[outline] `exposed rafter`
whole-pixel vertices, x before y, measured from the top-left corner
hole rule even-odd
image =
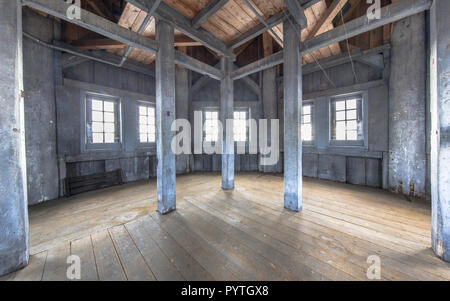
[[[332,23],[333,20],[342,9],[344,6],[348,1],[349,0],[333,0],[333,2],[314,27],[308,34],[305,40],[307,40],[315,36],[324,32],[326,27],[327,26]]]
[[[71,19],[67,13],[71,4],[67,4],[65,1],[45,0],[25,0],[23,4],[33,8],[82,27],[107,37],[151,53],[156,53],[158,49],[158,43],[155,41],[147,38],[108,20],[83,9],[81,10],[80,19],[75,18]]]
[[[228,0],[211,0],[206,7],[201,10],[198,14],[192,21],[192,26],[194,29],[198,29],[213,15],[218,11],[226,4],[230,1]]]
[[[302,43],[302,48],[299,54],[304,55],[308,53],[355,36],[382,26],[422,12],[430,9],[433,0],[405,0],[381,8],[381,19],[368,20],[367,16],[363,16],[322,34],[316,37]],[[267,69],[283,63],[283,52],[281,51],[273,55],[260,60],[243,67],[233,72],[233,79],[238,79],[253,73]],[[376,66],[381,65],[377,58],[377,62],[371,61]],[[369,63],[367,60],[363,63]]]
[[[381,17],[378,19],[369,20],[366,15],[351,21],[347,23],[304,42],[302,46],[301,54],[303,55],[329,45],[343,41],[347,39],[372,30],[390,23],[395,22],[407,17],[430,9],[433,0],[403,0],[390,5],[386,6],[381,9]]]
[[[180,32],[201,43],[205,46],[215,51],[221,55],[234,58],[233,53],[227,48],[226,44],[210,33],[202,28],[196,29],[191,26],[191,21],[180,13],[163,2],[162,2],[154,13],[155,17],[162,19],[173,24]],[[127,2],[148,13],[156,0],[126,0]]]
[[[54,16],[83,27],[92,31],[126,44],[148,52],[155,53],[158,49],[158,43],[134,32],[87,11],[81,10],[81,19],[71,19],[66,15],[70,5],[63,1],[45,0],[26,0],[24,4]],[[175,63],[179,65],[200,73],[205,74],[215,79],[219,80],[223,77],[221,71],[211,66],[186,55],[176,50],[175,55]]]

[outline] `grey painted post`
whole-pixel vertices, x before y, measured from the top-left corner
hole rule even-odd
[[[431,11],[431,27],[430,31],[431,39],[431,59],[430,66],[431,82],[430,86],[431,96],[431,121],[432,125],[431,136],[431,183],[432,205],[432,245],[435,252],[439,257],[446,261],[450,261],[450,174],[449,170],[450,162],[450,60],[450,46],[449,48],[450,35],[449,31],[450,25],[450,20],[447,15],[450,11],[450,1],[436,0],[433,4]]]
[[[284,103],[284,185],[284,208],[294,211],[300,211],[302,208],[302,149],[301,126],[302,104],[302,62],[300,54],[300,40],[299,36],[300,28],[294,25],[295,21],[286,20],[284,23]]]
[[[221,57],[221,68],[224,77],[221,81],[220,96],[221,94],[220,103],[221,107],[220,118],[223,128],[223,141],[222,148],[223,146],[222,161],[222,189],[226,190],[230,190],[234,189],[234,167],[235,169],[234,160],[234,134],[227,131],[226,120],[233,120],[234,116],[234,91],[233,80],[231,77],[234,65],[232,59],[225,57]]]
[[[0,99],[0,158],[0,210],[0,276],[19,269],[28,264],[29,253],[28,238],[28,225],[27,202],[24,118],[24,103],[20,93],[23,88],[22,43],[22,7],[19,0],[0,0]]]
[[[158,161],[157,168],[157,191],[158,211],[162,214],[168,213],[176,209],[176,176],[175,155],[171,148],[171,144],[175,133],[171,131],[171,126],[175,119],[175,67],[174,58],[175,54],[174,43],[174,27],[170,24],[162,20],[158,20],[156,26],[156,37],[160,44],[156,57],[156,110],[157,132],[157,157]]]

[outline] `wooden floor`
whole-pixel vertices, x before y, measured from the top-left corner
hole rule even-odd
[[[430,246],[430,205],[421,201],[408,202],[405,198],[379,190],[331,182],[308,179],[304,181],[304,207],[302,213],[294,213],[283,209],[283,177],[274,175],[239,174],[236,179],[236,190],[227,193],[220,189],[220,176],[216,174],[182,176],[177,178],[177,211],[165,216],[155,213],[155,194],[156,184],[154,180],[130,184],[47,203],[30,209],[31,255],[29,267],[7,276],[2,280],[67,280],[67,257],[71,254],[81,257],[81,280],[367,280],[368,257],[375,254],[381,259],[381,280],[450,280],[450,265],[435,257]]]

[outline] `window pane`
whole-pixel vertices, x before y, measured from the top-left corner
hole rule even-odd
[[[307,105],[309,106],[303,106],[303,114],[306,115],[311,114],[311,106]]]
[[[234,112],[234,118],[235,120],[239,119],[239,115],[240,117],[239,112]]]
[[[115,141],[115,137],[114,133],[106,133],[105,136],[105,143],[114,143]]]
[[[155,118],[155,108],[151,107],[149,107],[148,110],[148,116],[149,116],[153,118]]]
[[[95,122],[93,122],[92,125],[92,131],[95,133],[103,133],[104,129],[103,123]]]
[[[302,126],[302,140],[305,141],[312,141],[312,128],[310,124],[305,124],[303,125]]]
[[[99,100],[92,100],[92,110],[97,111],[103,111],[103,102]]]
[[[152,143],[156,142],[156,134],[149,134],[148,137],[149,137],[149,141],[148,142]]]
[[[337,122],[336,125],[336,140],[346,140],[346,130],[345,121],[343,122]]]
[[[148,141],[148,135],[146,134],[140,134],[140,142],[143,143],[147,143]]]
[[[356,109],[357,101],[356,99],[351,99],[353,100],[347,100],[347,107],[348,111],[350,109]]]
[[[113,123],[105,123],[104,127],[104,131],[107,133],[115,133],[115,124]]]
[[[147,115],[147,107],[143,106],[140,106],[139,109],[139,115],[145,115],[143,116]]]
[[[115,118],[114,113],[109,113],[105,112],[104,115],[104,121],[107,122],[115,122]]]
[[[112,102],[104,102],[104,111],[109,112],[114,112],[114,103]]]
[[[357,130],[357,122],[355,121],[347,121],[347,130]]]
[[[347,134],[347,140],[357,140],[357,131],[348,131]]]
[[[350,110],[352,111],[347,111],[347,120],[356,120],[357,118],[356,110]]]
[[[103,113],[101,112],[93,111],[92,114],[92,121],[97,122],[103,122]]]
[[[346,118],[346,112],[344,111],[339,111],[341,112],[336,112],[336,120],[339,121],[344,121]]]
[[[213,119],[217,120],[218,118],[218,112],[212,112],[211,115],[212,119]]]
[[[210,112],[206,112],[205,114],[205,118],[208,120],[212,119],[212,113]]]
[[[338,111],[342,111],[346,109],[345,102],[346,101],[338,101],[334,104],[336,104],[336,110]]]
[[[148,119],[146,116],[140,116],[139,121],[140,124],[147,125]]]
[[[96,144],[97,143],[102,143],[104,142],[103,137],[103,133],[93,133],[93,140],[92,142]]]
[[[307,115],[303,116],[303,122],[304,124],[308,124],[311,123],[311,117],[310,115]]]

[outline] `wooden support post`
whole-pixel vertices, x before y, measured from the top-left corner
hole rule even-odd
[[[157,170],[157,193],[158,211],[162,214],[168,213],[176,209],[176,178],[175,155],[171,147],[174,134],[171,130],[171,126],[175,119],[175,60],[174,37],[174,29],[172,25],[159,19],[156,24],[156,37],[160,45],[156,58],[156,111],[157,133],[157,157],[158,161]]]
[[[264,118],[268,120],[268,145],[271,145],[271,136],[276,133],[271,133],[271,124],[270,120],[278,118],[278,108],[276,86],[276,67],[272,67],[263,71],[263,75],[262,84],[263,91],[262,95],[263,105]],[[273,54],[273,39],[271,35],[266,31],[263,35],[263,41],[264,57],[267,57]],[[265,165],[260,168],[262,172],[276,172],[277,165],[264,166]]]
[[[450,51],[449,47],[450,35],[448,29],[450,26],[450,20],[447,15],[450,10],[450,1],[436,0],[431,7],[430,26],[431,24],[430,33],[431,38],[430,43],[431,48],[430,69],[431,115],[431,184],[432,206],[432,245],[435,253],[444,260],[450,262],[450,175],[448,168],[450,165],[450,100],[450,59],[449,61]]]
[[[285,42],[284,54],[284,135],[284,208],[294,211],[300,211],[302,208],[302,146],[301,129],[302,107],[302,60],[300,54],[300,41],[299,37],[300,29],[293,20],[286,20],[283,25],[284,31],[284,44]]]
[[[0,139],[1,143],[0,152],[0,190],[1,194],[0,209],[0,276],[13,272],[25,266],[28,262],[29,251],[28,238],[27,192],[26,175],[24,109],[23,89],[22,42],[22,6],[20,0],[0,0],[0,62],[0,101],[2,108],[0,112]]]
[[[233,126],[227,126],[227,120],[233,120],[234,116],[234,85],[232,77],[233,65],[234,67],[233,60],[227,57],[221,57],[221,68],[223,75],[223,79],[221,80],[220,99],[221,110],[220,113],[220,119],[223,127],[222,148],[223,149],[222,156],[222,189],[226,190],[230,190],[234,189],[234,162],[235,158],[234,153],[234,143]]]

